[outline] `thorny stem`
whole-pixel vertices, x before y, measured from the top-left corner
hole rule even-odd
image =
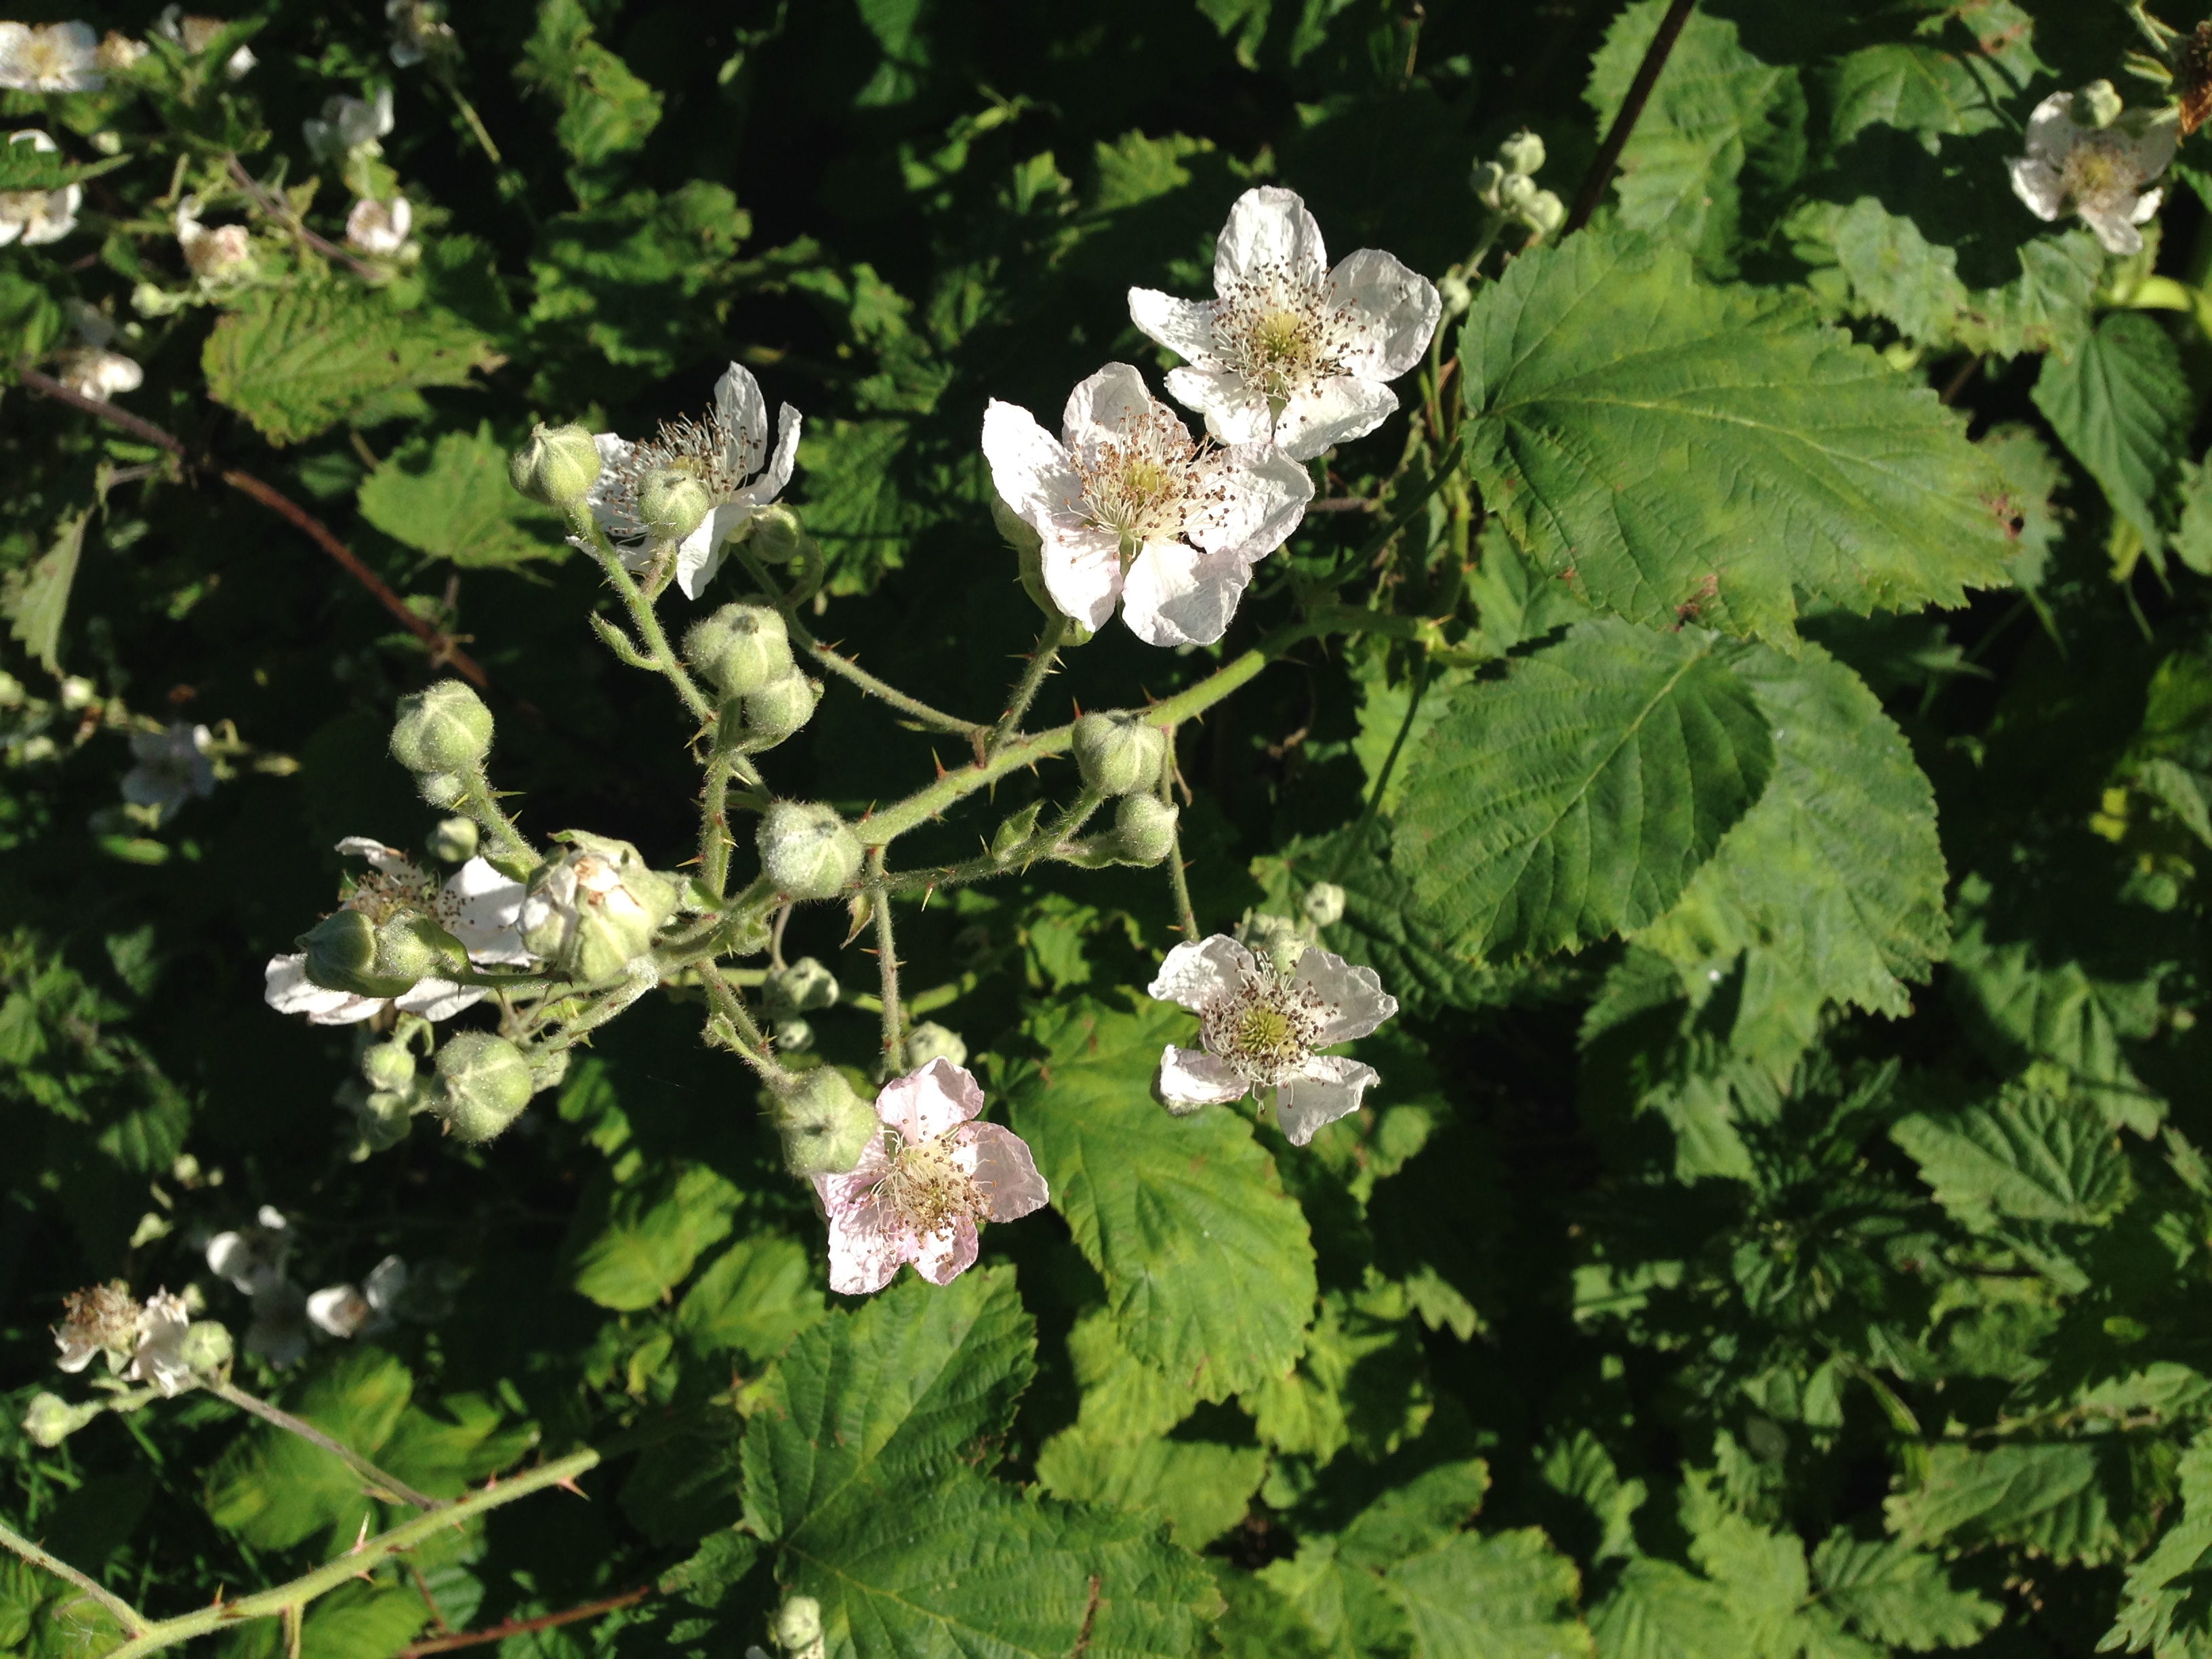
[[[988,727],[949,714],[902,692],[819,642],[797,615],[797,609],[750,548],[739,542],[735,550],[743,566],[785,618],[787,635],[820,665],[925,726],[973,738],[982,735]]]
[[[534,866],[542,858],[501,806],[481,769],[466,775],[467,789],[458,804],[459,810],[474,822],[493,844],[493,850],[501,856],[525,860]]]
[[[1375,779],[1361,816],[1340,848],[1332,865],[1328,878],[1332,883],[1339,881],[1352,857],[1357,854],[1380,811],[1381,805],[1393,771],[1412,730],[1430,681],[1428,654],[1422,653],[1416,659],[1409,688],[1408,704],[1392,744]]]
[[[434,82],[453,99],[472,135],[495,167],[503,166],[503,158],[472,105],[459,90],[450,72],[434,75]]]
[[[701,880],[716,901],[723,899],[732,842],[726,820],[732,756],[718,748],[707,761],[701,836]]]
[[[653,606],[614,551],[604,542],[588,511],[578,507],[569,514],[573,538],[599,563],[611,586],[623,601],[640,638],[644,641],[647,666],[668,678],[691,715],[702,721],[714,717],[714,706],[698,689],[672,648]]]
[[[1695,0],[1674,0],[1661,21],[1620,107],[1584,178],[1561,234],[1562,239],[1584,226],[1595,212],[1636,125],[1695,3]]]
[[[1069,618],[1055,612],[1044,627],[1021,678],[1014,689],[1006,708],[985,744],[985,755],[994,752],[1019,729],[1020,724],[1054,666],[1069,625]]]
[[[139,1636],[155,1628],[154,1623],[127,1601],[112,1593],[87,1575],[4,1526],[0,1524],[0,1545],[26,1560],[69,1582],[107,1609],[131,1636]]]
[[[395,1659],[417,1659],[422,1656],[494,1642],[592,1618],[634,1605],[646,1599],[653,1591],[648,1585],[617,1595],[602,1598],[558,1612],[526,1620],[509,1620],[482,1630],[441,1634],[401,1649]]]
[[[407,1486],[346,1446],[303,1420],[236,1387],[226,1380],[207,1380],[203,1383],[207,1391],[236,1407],[338,1456],[382,1495],[388,1495],[423,1510],[441,1510],[450,1506]]]
[[[887,1075],[896,1077],[904,1074],[904,1047],[899,999],[898,970],[890,894],[885,878],[885,848],[881,843],[867,849],[868,881],[866,889],[872,911],[879,974],[883,1046]]]
[[[285,201],[271,193],[253,178],[235,153],[225,153],[228,171],[263,215],[282,225],[297,239],[325,258],[343,264],[357,275],[374,282],[383,273],[310,229]]]
[[[754,1068],[772,1088],[789,1085],[792,1076],[772,1054],[770,1045],[744,1006],[743,1000],[717,963],[708,959],[697,964],[696,969],[714,1008],[729,1029],[726,1040],[740,1058]]]

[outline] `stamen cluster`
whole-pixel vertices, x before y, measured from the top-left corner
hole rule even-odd
[[[604,500],[633,522],[638,518],[638,496],[646,480],[657,472],[676,471],[695,478],[718,504],[734,499],[750,481],[750,474],[740,471],[735,459],[753,453],[763,438],[733,424],[720,407],[701,418],[684,416],[661,423],[655,436],[628,447],[627,453],[606,460]]]
[[[436,911],[439,884],[428,874],[410,862],[389,857],[356,878],[352,890],[343,900],[343,908],[357,911],[380,925],[397,915]]]
[[[1193,440],[1181,422],[1163,405],[1152,400],[1144,409],[1123,413],[1114,437],[1097,440],[1071,457],[1082,489],[1079,501],[1071,504],[1086,523],[1134,544],[1182,539],[1192,531],[1222,520],[1230,494],[1212,442]]]
[[[1264,960],[1230,994],[1206,1006],[1201,1015],[1202,1042],[1207,1049],[1226,1061],[1253,1085],[1278,1087],[1297,1077],[1321,1043],[1321,1035],[1341,1009],[1324,1000],[1312,988],[1281,975]]]
[[[961,1131],[958,1125],[940,1135],[910,1145],[902,1145],[896,1131],[887,1131],[882,1139],[891,1165],[874,1190],[878,1200],[902,1218],[918,1235],[929,1236],[963,1218],[976,1224],[989,1219],[989,1206],[973,1178],[960,1169],[951,1156]]]
[[[1217,298],[1211,303],[1214,340],[1218,354],[1237,374],[1269,399],[1284,400],[1325,378],[1348,372],[1342,358],[1357,334],[1358,320],[1349,307],[1330,305],[1326,276],[1277,260],[1259,264],[1219,286]]]
[[[68,1293],[64,1299],[64,1318],[53,1334],[65,1354],[88,1354],[103,1350],[127,1353],[134,1346],[143,1309],[120,1279]]]

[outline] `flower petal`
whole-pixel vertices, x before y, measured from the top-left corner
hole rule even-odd
[[[2061,176],[2049,163],[2035,156],[2014,157],[2008,163],[2013,186],[2017,197],[2040,219],[2054,222],[2063,212],[2065,194]]]
[[[719,571],[728,535],[753,514],[750,505],[732,502],[716,505],[678,546],[676,556],[676,581],[686,597],[696,601]]]
[[[934,1232],[921,1237],[914,1261],[917,1270],[925,1279],[941,1286],[948,1284],[975,1262],[979,1249],[978,1229],[972,1219],[963,1215]]]
[[[393,1254],[381,1260],[362,1282],[363,1294],[372,1308],[380,1314],[390,1310],[404,1291],[408,1278],[408,1269],[403,1258]]]
[[[1055,525],[1044,532],[1040,565],[1046,588],[1054,603],[1066,614],[1095,632],[1111,618],[1123,586],[1118,538],[1109,532],[1087,529],[1067,531]]]
[[[1155,402],[1139,370],[1128,364],[1115,362],[1107,364],[1077,386],[1071,393],[1063,413],[1063,440],[1071,454],[1083,456],[1101,442],[1121,442],[1129,430],[1149,416]]]
[[[1168,953],[1146,994],[1157,1000],[1172,1001],[1193,1013],[1202,1013],[1214,1003],[1236,994],[1257,972],[1255,959],[1243,945],[1224,934],[1215,934],[1203,940],[1178,944]]]
[[[307,1296],[305,1306],[307,1317],[312,1323],[334,1337],[351,1338],[367,1324],[374,1311],[362,1293],[350,1284],[341,1284],[319,1290]]]
[[[1025,409],[994,398],[987,404],[981,443],[992,472],[994,489],[1009,507],[1042,533],[1065,506],[1081,494],[1081,483],[1067,452]]]
[[[403,1012],[415,1013],[434,1023],[447,1019],[482,1001],[489,994],[486,987],[463,987],[437,978],[425,978],[393,1000],[393,1005]]]
[[[1012,1221],[1042,1207],[1049,1200],[1049,1190],[1026,1144],[1009,1129],[991,1123],[970,1123],[963,1132],[962,1163],[986,1203],[988,1218],[994,1222]]]
[[[916,1259],[921,1246],[910,1227],[890,1207],[872,1197],[847,1209],[829,1202],[830,1285],[833,1291],[848,1295],[872,1294],[888,1284],[905,1262]],[[817,1190],[852,1177],[815,1177]]]
[[[1375,1070],[1352,1060],[1317,1055],[1307,1062],[1302,1075],[1279,1088],[1276,1099],[1278,1125],[1292,1145],[1307,1146],[1320,1128],[1358,1109],[1363,1091],[1380,1079]]]
[[[1347,375],[1322,379],[1309,390],[1289,398],[1275,425],[1275,441],[1285,455],[1299,462],[1316,457],[1331,446],[1360,437],[1376,429],[1399,407],[1397,397],[1386,385]]]
[[[1211,302],[1184,300],[1150,289],[1132,288],[1127,294],[1131,319],[1145,335],[1191,362],[1205,364],[1215,357],[1214,308]]]
[[[986,1101],[980,1085],[968,1071],[941,1057],[917,1071],[886,1083],[877,1097],[876,1111],[882,1122],[897,1129],[909,1145],[933,1139],[957,1125],[973,1120],[981,1110]]]
[[[2025,142],[2028,155],[2052,164],[2062,164],[2070,150],[2084,136],[2084,131],[2071,119],[2073,94],[2059,91],[2045,97],[2032,112],[2026,128]]]
[[[2131,216],[2132,222],[2138,226],[2147,222],[2156,215],[2161,204],[2164,193],[2163,188],[2155,188],[2144,192],[2136,202]]]
[[[1268,267],[1278,267],[1291,275],[1318,281],[1327,270],[1325,245],[1318,225],[1296,191],[1270,185],[1249,191],[1238,198],[1218,240],[1215,264],[1216,293],[1226,293],[1235,283]]]
[[[1272,441],[1274,418],[1266,396],[1233,370],[1188,366],[1170,371],[1165,378],[1168,392],[1182,405],[1204,417],[1209,434],[1223,445],[1267,444]]]
[[[1122,584],[1123,621],[1139,638],[1154,646],[1207,645],[1221,638],[1250,579],[1251,564],[1232,554],[1204,555],[1178,541],[1156,540],[1146,544],[1132,563]]]
[[[1363,248],[1341,261],[1329,276],[1328,304],[1352,325],[1352,338],[1337,355],[1346,371],[1371,380],[1391,380],[1413,369],[1426,351],[1441,317],[1441,299],[1436,286],[1386,252]]]
[[[1227,491],[1205,521],[1188,532],[1193,543],[1208,553],[1224,553],[1252,564],[1279,548],[1297,528],[1314,494],[1313,480],[1306,469],[1268,445],[1239,445],[1224,453],[1225,465],[1217,477]]]
[[[312,1023],[320,1024],[347,1024],[371,1018],[386,1006],[386,1000],[364,997],[315,985],[304,973],[305,953],[273,956],[264,967],[264,1001],[279,1013],[303,1015]]]
[[[1206,1105],[1231,1102],[1249,1092],[1250,1082],[1224,1060],[1201,1050],[1170,1045],[1164,1050],[1154,1080],[1154,1093],[1170,1112],[1181,1116]]]
[[[760,471],[767,451],[768,410],[757,381],[749,370],[733,361],[714,388],[715,408],[731,433],[726,459],[733,476],[743,478]]]
[[[362,858],[380,872],[401,879],[418,878],[421,873],[417,867],[399,851],[373,838],[362,836],[346,836],[336,844],[335,849],[342,854]]]
[[[524,884],[504,875],[482,857],[472,857],[448,878],[439,896],[440,921],[462,944],[473,960],[480,963],[527,964],[535,959],[520,941],[520,915],[526,894]]]
[[[2144,243],[2129,210],[2132,203],[2124,207],[2112,201],[2081,201],[2075,209],[2081,220],[2093,230],[2104,249],[2116,255],[2129,256],[2140,252]]]
[[[1307,990],[1333,1010],[1314,1040],[1315,1048],[1327,1048],[1365,1036],[1399,1011],[1397,1000],[1382,991],[1378,975],[1370,968],[1349,964],[1342,957],[1325,950],[1310,947],[1300,957],[1293,976],[1293,985]]]
[[[586,493],[585,500],[599,526],[615,538],[628,539],[642,535],[642,527],[629,508],[616,505],[617,474],[626,464],[635,446],[611,433],[594,434],[593,441],[601,459],[601,470]]]
[[[792,479],[803,427],[803,416],[787,402],[779,406],[777,442],[765,473],[745,490],[746,497],[760,506],[775,501]]]

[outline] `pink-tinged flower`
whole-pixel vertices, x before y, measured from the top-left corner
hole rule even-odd
[[[1293,1145],[1306,1145],[1322,1127],[1357,1109],[1364,1090],[1380,1079],[1373,1069],[1359,1062],[1317,1052],[1369,1034],[1399,1008],[1370,969],[1352,965],[1328,951],[1308,947],[1287,973],[1224,935],[1177,945],[1169,953],[1148,994],[1200,1015],[1202,1048],[1166,1048],[1155,1087],[1170,1111],[1182,1115],[1207,1104],[1228,1103],[1261,1088],[1274,1088],[1278,1124]]]
[[[884,1128],[849,1174],[813,1177],[830,1222],[830,1288],[844,1294],[868,1294],[884,1288],[907,1262],[933,1284],[945,1285],[977,1260],[979,1224],[1016,1219],[1044,1206],[1048,1189],[1025,1143],[1004,1127],[975,1121],[986,1099],[972,1074],[943,1058],[884,1085],[875,1105]]]
[[[1238,198],[1218,239],[1215,263],[1216,299],[1189,301],[1144,288],[1129,290],[1131,317],[1139,330],[1187,361],[1167,376],[1168,389],[1183,405],[1204,415],[1209,432],[1222,444],[1274,444],[1292,459],[1303,461],[1377,428],[1399,405],[1387,383],[1412,370],[1426,350],[1442,315],[1437,288],[1384,251],[1363,248],[1329,268],[1321,229],[1296,192],[1277,186],[1260,186]]]

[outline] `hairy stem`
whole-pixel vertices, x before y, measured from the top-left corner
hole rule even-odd
[[[449,1506],[418,1492],[385,1472],[366,1458],[303,1420],[224,1381],[210,1381],[204,1384],[210,1393],[280,1429],[295,1435],[339,1457],[376,1491],[376,1495],[386,1496],[428,1511]]]
[[[1000,747],[1016,732],[1056,661],[1061,642],[1066,637],[1069,619],[1055,612],[1042,631],[1035,651],[1031,653],[1024,673],[1013,690],[1007,707],[986,742],[983,750],[987,756]]]
[[[69,1582],[106,1609],[131,1636],[137,1637],[155,1627],[154,1623],[129,1602],[112,1593],[92,1578],[5,1526],[0,1524],[0,1545],[29,1563]]]
[[[691,715],[702,721],[714,718],[715,705],[701,692],[671,647],[653,606],[615,551],[605,543],[587,510],[579,507],[569,514],[574,539],[599,563],[608,580],[628,611],[651,668],[668,678]]]
[[[898,970],[890,892],[885,878],[885,848],[879,844],[870,848],[867,855],[868,881],[864,890],[871,900],[879,969],[883,1050],[888,1075],[895,1077],[905,1073],[904,1047],[899,999]]]
[[[1656,30],[1619,111],[1586,174],[1560,236],[1571,234],[1586,224],[1599,204],[1626,144],[1695,3],[1695,0],[1673,0]]]
[[[734,986],[716,963],[703,961],[696,969],[716,1012],[728,1025],[732,1048],[773,1088],[787,1087],[792,1082],[791,1073],[775,1059],[767,1038],[750,1015]]]
[[[1167,866],[1179,927],[1185,942],[1195,940],[1199,936],[1180,840],[1179,814],[1172,831]],[[1172,758],[1175,751],[1176,729],[1171,726],[1166,729],[1168,763],[1163,765],[1158,785],[1158,798],[1166,805],[1173,808],[1173,781],[1176,769]]]
[[[478,826],[497,855],[537,866],[543,858],[500,805],[481,768],[467,775],[467,788],[458,805],[460,811]]]
[[[729,753],[718,749],[707,761],[703,794],[701,836],[701,880],[715,901],[723,899],[732,843],[726,820],[731,768]]]

